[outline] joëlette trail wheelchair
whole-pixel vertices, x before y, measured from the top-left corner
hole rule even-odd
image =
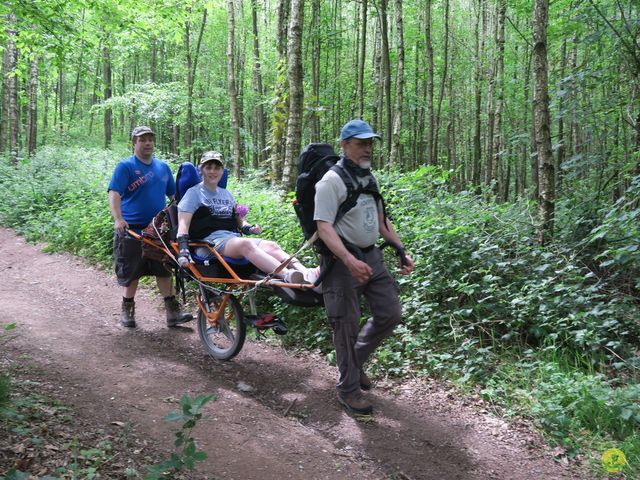
[[[177,206],[173,203],[162,211],[140,235],[130,229],[128,233],[142,241],[143,255],[164,262],[170,268],[175,268],[177,287],[184,292],[185,281],[197,284],[196,301],[198,305],[197,329],[207,352],[213,357],[220,360],[229,360],[238,354],[243,346],[248,326],[260,332],[270,329],[276,334],[285,335],[288,329],[282,320],[271,314],[257,314],[255,295],[257,288],[267,288],[287,303],[299,306],[314,307],[323,305],[322,295],[313,290],[314,284],[300,284],[284,283],[271,275],[261,272],[246,259],[234,259],[223,256],[207,243],[194,241],[189,244],[194,262],[185,269],[177,267],[176,257],[179,250],[175,238],[177,222]],[[201,251],[200,246],[208,250],[208,256],[197,255],[196,250]],[[251,313],[245,314],[242,307],[245,299]]]

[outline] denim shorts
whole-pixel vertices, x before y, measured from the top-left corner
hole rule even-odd
[[[212,245],[215,249],[219,253],[224,255],[224,250],[227,243],[230,239],[234,238],[238,238],[243,237],[238,233],[225,230],[217,230],[208,235],[208,236],[202,240]],[[255,243],[257,247],[262,240],[262,238],[255,238],[249,237],[250,240]]]

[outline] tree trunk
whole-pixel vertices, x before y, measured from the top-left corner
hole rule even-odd
[[[521,196],[524,195],[527,188],[527,176],[528,166],[531,165],[533,194],[535,195],[533,200],[537,199],[538,189],[538,179],[537,158],[534,154],[535,150],[534,134],[529,137],[530,140],[528,144],[523,142],[522,148],[521,167],[520,171],[521,175],[519,184],[520,190],[516,193]],[[524,76],[523,94],[523,106],[522,110],[523,114],[522,124],[524,129],[527,125],[533,125],[533,121],[529,122],[529,113],[532,113],[532,103],[529,102],[531,86],[531,80],[532,52],[525,50],[526,60],[526,64]],[[536,167],[533,167],[534,160]],[[533,131],[533,126],[530,130]]]
[[[0,116],[0,155],[2,155],[6,152],[7,144],[7,136],[9,123],[8,121],[9,115],[8,115],[10,106],[9,91],[10,66],[9,65],[9,49],[5,48],[3,51],[2,64],[2,102]]]
[[[304,20],[304,0],[292,0],[288,47],[288,69],[290,100],[289,105],[289,117],[287,131],[285,157],[282,182],[287,191],[292,190],[295,182],[294,167],[296,159],[300,150],[301,140],[303,105],[304,94],[303,90],[302,51],[302,32]]]
[[[108,101],[112,95],[112,78],[110,58],[109,48],[105,45],[103,48],[103,71],[104,93],[104,101]],[[104,112],[104,126],[105,148],[109,148],[112,140],[112,113],[111,108],[106,108]]]
[[[489,68],[487,74],[487,79],[488,85],[486,110],[487,114],[487,129],[485,142],[485,174],[484,183],[489,186],[495,180],[496,176],[493,167],[493,147],[495,124],[495,96],[496,80],[494,74],[496,69],[495,58],[495,48],[493,60],[488,59]],[[497,38],[498,24],[496,21],[493,42],[494,46]]]
[[[502,133],[502,114],[504,99],[504,57],[505,35],[506,0],[499,0],[497,8],[496,49],[495,93],[494,131],[493,144],[493,149],[491,153],[492,169],[497,180],[494,191],[497,194],[503,191],[501,184],[501,161],[504,145]],[[502,201],[507,201],[503,197]]]
[[[416,101],[411,111],[411,152],[409,169],[417,168],[418,162],[422,160],[424,129],[424,106],[420,99],[424,94],[421,89],[422,85],[421,79],[423,78],[424,72],[422,59],[421,42],[421,37],[416,37],[414,48],[414,80],[413,84]],[[417,29],[420,33],[423,28],[423,21],[421,10],[418,15],[418,24]]]
[[[556,178],[555,182],[557,191],[560,192],[562,181],[562,164],[564,163],[565,151],[564,128],[564,105],[565,95],[559,96],[558,110],[560,113],[558,116],[558,123],[557,158],[555,172],[556,170]],[[561,50],[560,78],[562,83],[564,82],[567,60],[567,40],[563,39]],[[561,82],[561,88],[564,86]]]
[[[82,48],[79,53],[78,64],[74,86],[72,101],[71,111],[69,115],[69,124],[72,124],[75,115],[78,97],[79,88],[83,66],[82,67],[83,62],[84,48]]]
[[[486,0],[478,0],[477,6],[480,10],[477,17],[475,26],[476,40],[476,49],[475,54],[476,58],[475,79],[475,121],[474,144],[473,171],[473,177],[472,181],[475,186],[480,185],[481,171],[481,115],[482,83],[484,64],[484,49],[487,25],[486,10]]]
[[[393,132],[392,142],[389,160],[389,165],[403,166],[403,159],[401,142],[402,120],[404,97],[404,87],[405,83],[404,72],[404,42],[403,21],[402,0],[395,0],[395,10],[397,39],[396,90],[394,111]]]
[[[49,102],[49,78],[48,74],[49,70],[47,67],[46,62],[47,59],[46,54],[43,54],[43,61],[42,59],[44,75],[43,82],[43,98],[44,100],[42,120],[42,129],[43,143],[45,143],[46,137],[48,130]],[[91,123],[90,121],[89,130],[89,134],[91,134]],[[99,78],[99,75],[95,74],[95,79]],[[91,115],[89,120],[93,120],[93,115]]]
[[[272,126],[271,130],[272,136],[270,143],[270,157],[271,173],[270,177],[272,186],[277,186],[281,181],[283,166],[283,161],[285,150],[283,147],[285,136],[287,130],[289,99],[289,94],[287,76],[287,40],[288,16],[290,9],[290,0],[278,0],[276,11],[277,22],[276,29],[278,33],[277,40],[278,62],[276,67],[277,73],[274,89],[274,96],[272,115]]]
[[[192,159],[194,153],[192,150],[193,126],[193,92],[199,52],[207,17],[207,9],[204,10],[196,45],[195,51],[192,53],[191,44],[191,9],[187,8],[188,18],[185,20],[184,31],[185,63],[186,75],[187,99],[187,112],[183,135],[184,151],[188,159]]]
[[[449,25],[449,0],[444,0],[445,11],[444,12],[444,35],[443,58],[443,68],[437,109],[435,119],[433,157],[435,163],[438,163],[439,128],[441,121],[441,109],[444,96],[449,62],[448,63]]]
[[[237,35],[237,39],[240,41],[234,41],[234,57],[236,61],[234,63],[236,84],[238,116],[239,134],[239,150],[238,157],[240,158],[241,166],[245,166],[245,142],[242,133],[244,129],[244,104],[243,100],[244,92],[245,56],[244,45],[246,45],[246,40]],[[243,1],[239,1],[239,10],[242,12]],[[246,30],[241,27],[240,31],[245,32]]]
[[[571,111],[569,118],[570,142],[570,150],[571,158],[576,158],[582,156],[582,135],[579,121],[576,110],[574,107]],[[578,37],[574,34],[572,41],[572,48],[569,57],[569,63],[571,74],[574,75],[577,73],[577,51]],[[568,86],[569,100],[577,104],[578,103],[576,82],[574,78],[572,78]]]
[[[15,41],[16,35],[15,25],[17,17],[13,14],[8,14],[8,28],[7,26],[8,35],[7,49],[8,53],[8,67],[9,77],[7,85],[8,87],[8,118],[9,146],[10,156],[14,165],[17,161],[18,152],[19,146],[19,123],[20,119],[19,115],[18,88],[18,72],[17,72],[19,52]]]
[[[342,11],[341,4],[341,0],[333,0],[333,6],[334,10],[332,16],[332,24],[331,28],[334,33],[334,41],[337,47],[333,49],[334,60],[333,60],[334,72],[332,76],[333,80],[333,89],[334,95],[332,113],[332,122],[334,126],[334,132],[338,129],[338,125],[341,118],[342,110],[342,86],[341,79],[343,52],[342,49],[342,29],[341,25],[342,17],[340,13]]]
[[[157,42],[158,43],[157,37],[153,36],[151,43],[151,51],[150,74],[150,81],[155,84],[157,81],[157,76],[158,54]]]
[[[319,26],[320,22],[320,0],[312,0],[312,16],[310,30],[312,33],[312,57],[311,61],[312,65],[311,71],[312,77],[312,97],[310,102],[312,110],[310,118],[311,136],[311,142],[319,142],[321,137],[320,128],[320,119],[318,113],[320,90],[320,30]]]
[[[233,167],[235,175],[239,178],[241,169],[240,146],[240,130],[238,100],[235,73],[235,19],[234,10],[235,8],[233,0],[228,0],[227,4],[228,10],[228,31],[227,54],[227,78],[230,107],[230,114],[232,126],[233,138]]]
[[[380,29],[380,17],[376,16],[376,29],[374,33],[373,71],[374,95],[373,95],[371,124],[374,130],[375,131],[380,132],[382,128],[382,119],[383,91],[381,75],[381,66],[382,62],[381,47],[381,41],[379,33]],[[378,149],[375,155],[374,161],[378,162],[381,154],[382,149]]]
[[[425,37],[427,60],[427,71],[425,91],[427,108],[427,143],[426,148],[427,160],[427,164],[435,164],[433,151],[435,119],[434,98],[434,55],[431,37],[431,8],[432,0],[426,0]]]
[[[193,61],[191,55],[191,23],[190,19],[191,13],[191,8],[187,7],[187,19],[185,20],[184,31],[185,66],[186,72],[187,100],[187,105],[186,118],[183,132],[184,152],[188,158],[192,158],[191,146],[193,115],[193,88],[194,80],[192,76],[192,67]]]
[[[362,12],[360,49],[358,65],[359,72],[358,73],[358,79],[356,88],[357,92],[357,117],[362,118],[364,114],[364,69],[366,58],[367,27],[367,18],[368,0],[362,0]]]
[[[253,88],[256,99],[253,112],[254,120],[254,144],[258,150],[254,156],[254,167],[256,168],[264,163],[265,157],[266,140],[264,110],[263,105],[263,88],[258,31],[257,8],[256,0],[251,0],[252,14],[253,48],[254,57],[253,74]]]
[[[391,77],[390,56],[388,26],[388,0],[380,0],[379,9],[381,32],[381,68],[382,94],[384,110],[384,133],[385,145],[384,147],[385,155],[388,159],[390,155],[392,128],[391,93]]]
[[[31,62],[29,86],[29,97],[28,108],[27,151],[28,155],[32,155],[35,153],[37,144],[37,110],[38,76],[38,56],[34,55]]]
[[[539,167],[540,193],[538,199],[538,210],[539,216],[537,228],[537,241],[542,245],[546,244],[553,236],[555,195],[554,184],[554,166],[551,148],[548,88],[547,30],[548,22],[548,0],[535,0],[534,15],[534,70],[535,74],[534,103],[534,117],[536,145]]]

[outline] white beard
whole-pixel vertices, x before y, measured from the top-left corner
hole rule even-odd
[[[370,161],[362,161],[364,162],[360,162],[358,166],[364,169],[370,169],[371,167],[372,162]]]

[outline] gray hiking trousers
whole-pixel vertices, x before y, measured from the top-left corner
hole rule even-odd
[[[333,330],[333,341],[336,351],[336,360],[339,373],[339,380],[336,386],[339,393],[347,394],[359,389],[360,372],[363,365],[370,355],[401,321],[401,309],[398,284],[386,268],[381,251],[376,247],[364,253],[364,261],[373,269],[373,274],[365,284],[358,284],[342,261],[336,258],[335,263],[322,282],[324,302],[327,316]],[[360,330],[359,322],[361,314],[360,301],[363,294],[373,315]],[[325,268],[331,257],[322,255],[321,266]]]

